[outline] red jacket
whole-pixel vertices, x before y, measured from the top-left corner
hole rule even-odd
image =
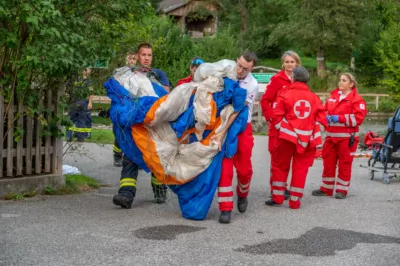
[[[367,112],[366,105],[365,101],[362,98],[357,92],[357,88],[355,88],[343,99],[339,102],[340,95],[340,91],[338,88],[331,92],[331,96],[326,101],[325,105],[325,109],[329,115],[339,115],[339,123],[330,123],[329,127],[326,130],[326,137],[332,137],[338,139],[348,138],[352,134],[359,132],[359,125],[361,125],[364,119]]]
[[[266,87],[266,90],[260,101],[261,106],[263,114],[267,122],[271,121],[273,113],[273,105],[279,95],[285,88],[289,87],[292,83],[288,76],[286,75],[284,70],[281,71],[274,75]],[[269,126],[269,131],[268,136],[278,136],[278,132],[273,126]]]
[[[188,77],[180,79],[177,84],[176,87],[182,84],[191,82],[192,81],[192,77],[190,76],[188,76]]]
[[[278,97],[275,107],[273,109],[272,125],[274,125],[276,129],[279,129],[279,138],[287,140],[297,145],[297,152],[303,153],[308,146],[315,147],[323,143],[322,142],[320,128],[317,121],[325,127],[328,126],[326,119],[326,113],[319,97],[315,93],[311,92],[307,84],[300,82],[295,82],[284,92]]]

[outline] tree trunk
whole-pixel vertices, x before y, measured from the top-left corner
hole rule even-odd
[[[317,54],[317,71],[318,77],[325,77],[326,75],[326,63],[324,55],[324,47],[322,46],[320,46],[318,51]]]

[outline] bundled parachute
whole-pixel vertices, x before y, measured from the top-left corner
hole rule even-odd
[[[178,86],[169,94],[160,86],[150,81],[145,74],[135,71],[127,67],[117,69],[113,77],[104,83],[108,96],[112,99],[110,117],[114,125],[116,137],[125,156],[146,171],[154,174],[159,182],[169,185],[172,191],[177,194],[182,214],[185,218],[198,220],[205,218],[214,196],[220,176],[222,160],[224,156],[231,157],[235,154],[237,145],[237,135],[245,130],[248,110],[245,104],[246,90],[239,87],[236,78],[235,61],[222,60],[215,63],[204,63],[197,70],[194,76],[193,82]],[[234,112],[241,112],[229,129],[221,151],[218,150],[218,144],[212,137],[226,128],[229,116]]]

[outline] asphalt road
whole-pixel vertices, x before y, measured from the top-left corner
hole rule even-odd
[[[394,181],[385,186],[380,180],[369,180],[365,169],[359,167],[359,163],[366,163],[366,159],[355,159],[352,183],[348,199],[340,200],[328,197],[314,197],[309,194],[319,186],[323,161],[316,160],[309,174],[302,207],[297,210],[288,209],[287,203],[281,207],[269,207],[263,204],[268,195],[269,159],[267,148],[267,137],[256,137],[253,158],[254,175],[250,194],[248,211],[244,215],[234,210],[231,225],[218,224],[219,211],[215,200],[205,221],[194,221],[182,219],[175,195],[171,193],[168,202],[162,205],[153,204],[149,175],[141,171],[138,180],[138,193],[131,210],[119,209],[112,204],[112,197],[118,189],[120,169],[113,166],[111,145],[82,144],[92,159],[74,154],[67,156],[65,164],[76,166],[84,173],[93,177],[108,185],[97,191],[67,196],[42,196],[22,201],[0,201],[0,265],[284,265],[309,266],[314,265],[389,266],[400,265],[400,192],[400,181]]]

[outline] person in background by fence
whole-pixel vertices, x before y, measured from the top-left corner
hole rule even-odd
[[[273,112],[273,108],[277,98],[280,94],[292,84],[292,72],[295,67],[301,66],[301,62],[300,58],[296,52],[292,51],[286,51],[281,58],[282,66],[282,70],[273,76],[267,86],[265,92],[260,101],[261,108],[264,116],[268,125],[268,150],[270,153],[271,160],[270,165],[272,165],[273,155],[273,151],[276,146],[278,142],[278,130],[269,124],[272,120]],[[290,194],[286,190],[286,199],[288,199]],[[271,186],[271,180],[270,183]]]
[[[91,73],[91,68],[87,68],[82,72],[82,76],[78,78],[75,82],[71,83],[67,82],[67,92],[69,92],[69,115],[71,122],[72,120],[73,125],[67,129],[66,135],[67,141],[72,141],[75,136],[78,142],[83,142],[85,138],[90,138],[91,134],[92,124],[91,109],[92,111],[92,92],[93,90],[91,84],[92,83],[89,77]]]
[[[188,77],[180,79],[177,84],[176,87],[182,84],[191,82],[193,78],[195,72],[199,66],[203,63],[204,63],[204,60],[199,57],[196,57],[192,59],[191,62],[190,67],[189,65],[190,74]]]
[[[300,207],[307,175],[309,167],[313,164],[317,145],[323,144],[319,125],[315,122],[318,122],[327,127],[326,114],[321,101],[317,95],[311,91],[307,85],[309,78],[309,72],[303,67],[296,67],[293,71],[293,84],[284,92],[278,96],[273,108],[274,113],[271,123],[278,131],[278,141],[272,152],[273,159],[271,169],[271,190],[272,198],[264,203],[270,206],[283,204],[285,196],[285,191],[287,187],[287,178],[292,164],[292,177],[289,190],[290,195],[289,202],[290,208],[297,209]]]
[[[358,132],[367,112],[366,107],[366,103],[361,96],[357,93],[356,81],[353,74],[345,73],[340,76],[339,87],[331,92],[331,96],[326,100],[325,107],[327,114],[327,119],[329,122],[329,126],[326,130],[326,136],[322,152],[323,164],[322,183],[321,188],[312,192],[312,196],[333,196],[333,191],[336,184],[336,199],[345,199],[350,185],[352,165],[355,152],[358,146],[359,140]],[[336,167],[338,164],[338,176],[336,179]]]

